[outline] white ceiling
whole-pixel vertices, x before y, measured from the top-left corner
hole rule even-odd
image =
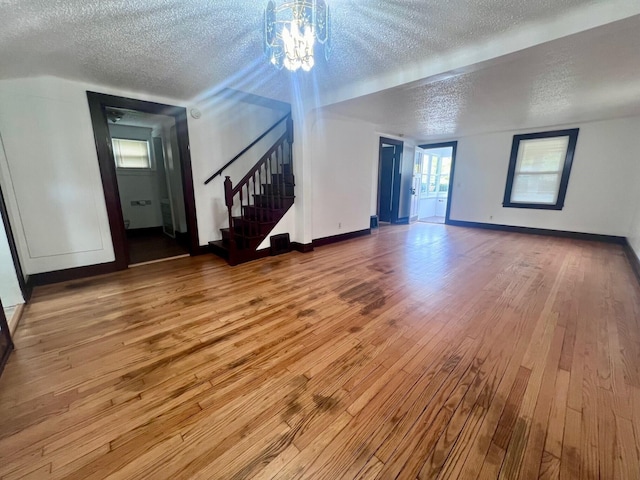
[[[0,0],[0,79],[47,74],[130,90],[145,92],[186,100],[225,88],[233,88],[286,101],[290,100],[291,76],[288,72],[276,72],[262,56],[262,18],[266,0],[140,0],[118,1],[94,0]],[[613,0],[330,0],[333,15],[334,53],[328,65],[318,64],[313,75],[299,78],[326,93],[366,78],[393,73],[433,55],[466,47],[473,47],[507,31],[516,31],[530,24],[556,18],[568,12],[605,4]]]
[[[391,134],[402,134],[420,141],[465,136],[480,133],[557,125],[640,114],[640,15],[537,46],[503,57],[469,67],[463,70],[364,96],[326,107],[334,113],[375,123],[379,131]]]
[[[425,141],[495,131],[551,126],[640,113],[640,0],[329,0],[333,15],[333,54],[328,63],[320,60],[311,74],[276,71],[262,55],[262,22],[265,0],[0,0],[0,79],[50,75],[173,98],[188,102],[213,101],[233,90],[293,103],[306,110],[322,104],[334,113],[374,123],[380,131]]]

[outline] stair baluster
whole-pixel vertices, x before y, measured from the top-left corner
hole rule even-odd
[[[291,132],[286,131],[254,166],[234,187],[231,180],[227,175],[224,183],[225,193],[225,204],[228,210],[229,228],[223,230],[223,241],[209,242],[213,250],[226,257],[232,266],[265,255],[264,251],[257,251],[258,246],[292,205],[294,200],[294,179],[291,169],[291,157],[292,147],[288,142],[293,138]],[[240,207],[239,217],[234,210],[234,205]],[[287,127],[293,124],[288,121]]]

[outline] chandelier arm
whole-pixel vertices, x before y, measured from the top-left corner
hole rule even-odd
[[[301,68],[305,71],[310,71],[315,63],[315,43],[323,46],[325,59],[328,60],[331,50],[330,34],[331,30],[330,24],[331,20],[329,7],[324,0],[301,0],[285,1],[277,5],[275,0],[270,0],[265,13],[265,53],[271,63],[278,69],[284,68],[295,71]]]

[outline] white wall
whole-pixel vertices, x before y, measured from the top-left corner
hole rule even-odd
[[[436,216],[437,197],[431,198],[425,197],[420,199],[419,204],[419,211],[418,216],[419,220],[431,217]]]
[[[0,218],[0,298],[4,307],[9,307],[24,303],[11,253],[4,225]]]
[[[202,117],[198,120],[190,119],[189,129],[194,186],[196,194],[196,209],[198,213],[198,225],[201,245],[206,245],[208,241],[221,239],[220,228],[228,226],[228,212],[225,204],[223,183],[226,176],[230,176],[234,186],[286,130],[283,124],[264,139],[233,165],[205,187],[204,181],[240,152],[275,122],[284,116],[282,112],[251,104],[240,104],[226,100],[219,100],[214,103],[202,103],[195,106],[202,111]]]
[[[377,144],[378,140],[371,124],[341,117],[325,112],[319,112],[314,123],[310,126],[311,136],[312,218],[312,235],[315,239],[367,229],[370,224],[373,170],[378,161]]]
[[[637,257],[640,259],[640,168],[639,168],[635,178],[635,199],[633,199],[632,205],[635,210],[628,235],[629,242]],[[640,151],[637,151],[633,154],[636,156],[638,164],[640,164]]]
[[[173,120],[168,124],[163,125],[161,136],[163,144],[166,168],[166,173],[170,191],[170,201],[175,223],[174,228],[177,232],[187,233],[186,207],[185,206],[180,154],[177,139],[175,124]]]
[[[114,256],[85,90],[78,84],[46,78],[0,81],[0,130],[6,154],[0,158],[1,180],[12,222],[23,269],[29,274],[112,261]]]
[[[566,126],[561,128],[581,127],[578,140],[564,208],[560,211],[520,209],[502,207],[513,135],[533,132],[513,131],[468,137],[459,139],[456,161],[451,219],[456,220],[619,236],[627,236],[631,226],[639,175],[640,164],[637,153],[640,149],[640,117],[634,117]],[[554,130],[559,127],[549,127],[532,131]]]
[[[114,255],[91,122],[86,95],[87,90],[162,103],[193,107],[183,101],[49,77],[0,80],[0,132],[7,155],[0,154],[0,176],[14,230],[22,265],[27,274],[44,272],[114,261]],[[243,148],[282,114],[261,106],[224,101],[195,104],[204,113],[200,120],[188,119],[200,245],[220,237],[219,227],[225,226],[222,180],[218,179],[208,186],[203,185],[204,180]],[[243,167],[245,172],[252,159],[247,157],[242,165],[228,172],[237,182]]]

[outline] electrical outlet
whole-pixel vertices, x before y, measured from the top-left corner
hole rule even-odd
[[[341,229],[342,227],[342,225],[340,221],[338,224],[338,229]]]

